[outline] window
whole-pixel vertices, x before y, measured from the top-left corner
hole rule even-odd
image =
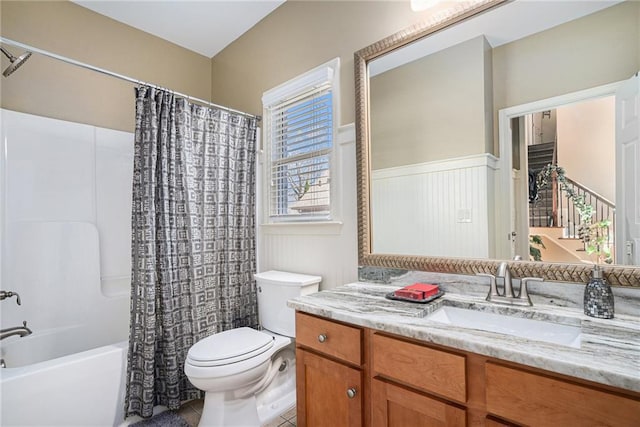
[[[340,60],[336,59],[265,93],[263,99],[267,148],[266,171],[268,214],[271,222],[331,220],[332,167],[333,149],[336,132],[336,108],[335,89],[337,81],[336,73]]]

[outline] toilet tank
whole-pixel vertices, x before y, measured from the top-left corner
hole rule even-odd
[[[255,274],[257,289],[259,320],[263,328],[278,334],[290,337],[295,337],[295,311],[287,306],[287,301],[293,298],[317,292],[322,277],[279,271],[269,271]]]

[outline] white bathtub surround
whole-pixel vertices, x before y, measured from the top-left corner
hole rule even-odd
[[[130,222],[132,158],[133,153],[132,134],[21,113],[2,109],[1,113],[2,133],[1,167],[4,185],[0,198],[3,213],[2,232],[2,263],[1,289],[19,292],[23,305],[4,300],[1,312],[1,328],[21,325],[26,320],[33,334],[23,338],[11,337],[2,341],[0,355],[9,367],[21,366],[121,341],[127,339],[127,315],[129,307],[130,265]]]
[[[491,312],[496,310],[497,305],[488,303],[481,297],[449,292],[443,297],[428,304],[420,304],[387,300],[384,296],[399,286],[359,282],[291,300],[289,306],[301,311],[357,325],[501,359],[583,379],[635,391],[640,391],[640,372],[637,368],[640,364],[640,316],[617,315],[615,319],[596,319],[585,316],[582,309],[560,307],[552,305],[535,305],[531,307],[510,307],[500,310],[510,316],[565,324],[582,328],[580,348],[542,342],[519,337],[432,321],[424,317],[445,305]]]
[[[133,166],[133,134],[119,131],[21,113],[2,109],[2,168],[5,185],[2,192],[2,204],[4,212],[3,232],[6,233],[22,223],[52,222],[93,224],[99,233],[98,247],[94,249],[100,254],[99,286],[105,295],[111,296],[128,295],[130,284],[130,239],[131,186]],[[20,279],[12,276],[18,272],[3,271],[2,286],[20,286]],[[3,244],[3,256],[11,255],[13,242],[9,236]],[[3,267],[10,267],[3,260]]]
[[[52,335],[57,328],[64,332],[76,329],[74,337],[63,338],[53,347],[46,346],[52,354],[40,353],[37,357],[43,360],[126,339],[130,266],[130,254],[122,249],[130,238],[130,228],[126,213],[130,208],[130,179],[115,176],[117,171],[132,170],[132,135],[128,133],[2,110],[2,158],[4,187],[1,202],[4,213],[2,252],[2,289],[16,291],[21,295],[22,305],[3,303],[2,328],[20,325],[24,319],[35,333],[24,340],[38,340],[37,334]],[[8,366],[23,365],[25,361],[13,360],[3,355]],[[14,344],[14,337],[2,342],[3,351]]]
[[[132,218],[132,293],[125,415],[150,416],[156,403],[177,410],[183,401],[199,398],[202,394],[185,376],[183,369],[189,348],[197,342],[217,332],[243,326],[257,327],[258,319],[254,274],[256,269],[255,226],[255,190],[256,118],[223,110],[192,104],[172,93],[142,85],[136,90],[136,120]]]

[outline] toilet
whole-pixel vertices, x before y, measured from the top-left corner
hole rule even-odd
[[[295,311],[286,305],[288,299],[317,292],[322,277],[277,271],[268,271],[254,275],[256,280],[259,320],[263,329],[259,331],[248,327],[237,328],[212,335],[199,341],[189,349],[184,370],[190,382],[206,394],[199,426],[259,426],[270,422],[296,404],[295,361]]]

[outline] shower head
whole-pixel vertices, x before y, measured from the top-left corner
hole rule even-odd
[[[0,49],[5,56],[9,59],[11,63],[3,72],[3,77],[7,77],[15,71],[32,55],[32,52],[28,51],[18,57],[14,56],[2,47],[0,45]]]

